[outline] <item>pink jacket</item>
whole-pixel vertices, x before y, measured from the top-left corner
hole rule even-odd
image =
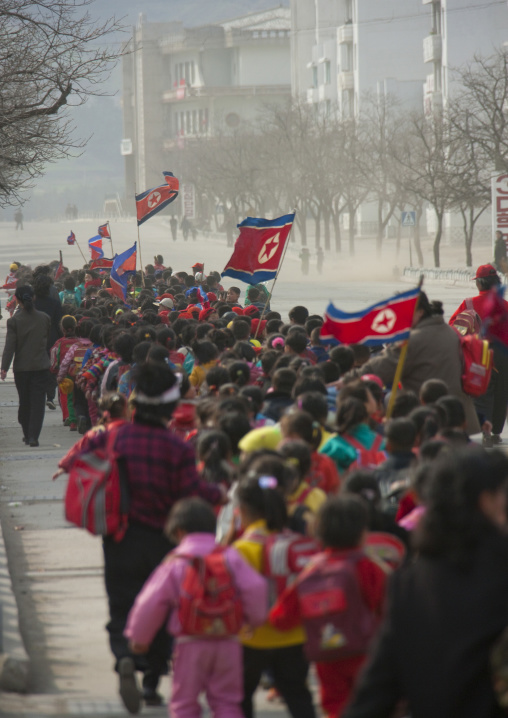
[[[178,637],[181,633],[181,626],[178,619],[178,611],[180,588],[186,567],[186,560],[184,558],[171,561],[165,561],[157,567],[145,584],[138,596],[129,614],[126,628],[124,632],[125,636],[138,643],[150,644],[161,626],[165,622],[168,633]],[[245,562],[234,548],[227,548],[226,553],[227,562],[242,601],[246,623],[253,627],[263,625],[268,614],[268,592],[266,580]],[[186,536],[171,555],[182,554],[196,556],[207,556],[215,546],[215,537],[208,533],[194,533]]]

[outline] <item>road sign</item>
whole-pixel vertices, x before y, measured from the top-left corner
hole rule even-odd
[[[401,214],[401,223],[403,227],[412,227],[416,226],[416,211],[403,211]]]

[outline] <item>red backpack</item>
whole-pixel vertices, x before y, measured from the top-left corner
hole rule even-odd
[[[266,534],[259,532],[254,532],[245,536],[247,540],[255,541],[263,545],[263,567],[262,574],[267,578],[269,585],[269,603],[271,607],[287,586],[293,585],[298,576],[320,549],[319,545],[316,540],[285,529],[282,533]]]
[[[365,555],[359,551],[346,558],[334,558],[328,555],[319,554],[308,566],[297,582],[297,588],[302,618],[307,637],[305,652],[309,661],[327,662],[361,655],[366,653],[379,625],[380,619],[367,605],[363,596],[356,573],[356,562]]]
[[[465,303],[466,305],[466,309],[457,315],[452,326],[458,332],[460,336],[472,335],[480,333],[482,323],[481,319],[477,312],[475,311],[472,298],[466,298]]]
[[[69,474],[65,497],[65,518],[80,528],[84,528],[94,535],[111,536],[116,541],[120,541],[124,536],[128,523],[128,499],[127,482],[113,452],[117,431],[109,431],[106,446],[78,457],[73,464]]]
[[[243,624],[243,607],[239,593],[235,586],[227,561],[224,547],[218,546],[205,557],[174,555],[188,560],[181,586],[181,595],[178,615],[184,635],[208,638],[220,638],[237,635]]]
[[[467,394],[474,397],[482,396],[486,392],[489,385],[493,366],[493,351],[490,349],[488,341],[480,339],[478,335],[465,335],[460,338],[463,357],[462,389]]]
[[[356,450],[357,458],[348,468],[348,473],[360,469],[367,469],[374,468],[386,461],[387,457],[385,452],[380,449],[383,442],[383,437],[377,434],[370,449],[365,448],[362,444],[349,434],[345,438],[348,443]]]

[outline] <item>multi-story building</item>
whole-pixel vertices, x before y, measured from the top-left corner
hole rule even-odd
[[[453,92],[454,80],[453,70],[471,62],[475,54],[488,55],[496,48],[502,47],[508,38],[508,13],[504,3],[487,2],[483,4],[473,3],[469,0],[421,0],[426,7],[428,33],[423,42],[423,58],[428,72],[425,84],[425,112],[440,112]]]
[[[265,105],[286,101],[290,98],[290,8],[279,7],[272,10],[255,13],[213,25],[185,29],[180,22],[156,24],[148,23],[142,15],[134,31],[123,60],[124,87],[123,94],[124,140],[121,147],[125,156],[126,188],[128,194],[135,184],[139,190],[161,180],[161,159],[165,152],[180,148],[197,136],[210,136],[227,129],[233,130],[253,120]]]
[[[421,107],[425,71],[420,53],[421,43],[427,30],[427,21],[420,0],[298,0],[291,0],[292,20],[291,48],[292,66],[292,91],[294,96],[307,98],[308,102],[319,105],[325,113],[335,104],[344,115],[348,116],[359,113],[362,97],[367,92],[389,92],[398,96],[400,100]]]

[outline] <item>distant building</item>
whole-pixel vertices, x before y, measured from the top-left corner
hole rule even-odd
[[[442,110],[453,90],[454,79],[452,69],[460,67],[472,61],[475,54],[488,56],[496,48],[502,47],[508,38],[508,13],[505,4],[488,2],[481,4],[473,3],[469,0],[421,0],[426,7],[428,33],[423,42],[423,58],[428,69],[425,87],[425,112]]]
[[[292,20],[291,43],[292,73],[292,92],[294,97],[303,97],[326,113],[335,105],[344,116],[351,116],[360,113],[362,96],[367,92],[389,92],[396,95],[402,102],[421,108],[425,72],[420,50],[428,25],[425,12],[420,0],[311,0],[291,0]]]
[[[181,23],[148,23],[141,15],[123,59],[123,108],[124,138],[121,150],[125,157],[126,191],[131,194],[135,185],[139,191],[161,181],[164,154],[180,148],[197,136],[211,136],[223,128],[233,130],[254,119],[265,105],[286,101],[290,98],[290,8],[280,8],[254,13],[218,24],[186,29]]]

